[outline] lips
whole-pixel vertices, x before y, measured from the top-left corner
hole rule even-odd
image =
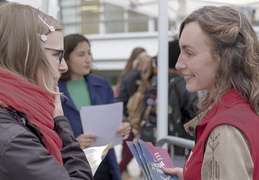
[[[90,69],[92,67],[89,65],[85,65],[84,68],[86,69]]]
[[[192,77],[195,77],[191,75],[184,75],[184,79],[185,81],[189,81]]]

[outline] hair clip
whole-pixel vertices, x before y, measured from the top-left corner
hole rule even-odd
[[[39,38],[43,41],[46,41],[47,39],[47,35],[41,34],[43,35],[38,34],[37,35],[41,37]]]
[[[40,16],[41,15],[38,15],[41,21],[48,27],[51,32],[55,31],[55,27],[53,26],[48,25]]]

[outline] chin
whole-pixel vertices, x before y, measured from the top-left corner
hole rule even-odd
[[[85,75],[87,75],[91,73],[91,70],[87,70],[84,74]]]
[[[192,92],[196,92],[200,90],[197,90],[197,89],[187,85],[186,86],[187,91]]]

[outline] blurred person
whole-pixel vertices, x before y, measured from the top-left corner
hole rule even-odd
[[[63,38],[63,26],[54,18],[30,6],[16,3],[6,3],[0,6],[0,90],[0,169],[0,179],[3,180],[35,179],[40,180],[48,180],[52,179],[59,180],[93,180],[90,166],[83,151],[81,149],[79,144],[75,139],[71,128],[69,122],[63,114],[60,98],[61,94],[57,85],[60,74],[67,71],[67,66],[63,58],[64,47]]]
[[[83,106],[100,105],[105,104],[114,103],[114,96],[112,88],[107,79],[103,77],[91,74],[92,68],[92,56],[90,43],[88,39],[84,36],[80,34],[71,34],[64,37],[64,49],[65,51],[64,58],[68,66],[68,71],[62,75],[60,79],[59,84],[60,91],[64,93],[67,98],[62,98],[62,105],[66,116],[69,120],[75,136],[79,143],[82,149],[84,149],[90,146],[92,142],[95,142],[99,135],[93,134],[87,134],[83,132],[81,120],[80,115],[80,111]],[[107,155],[98,168],[94,176],[94,180],[120,180],[121,178],[120,170],[119,170],[114,148],[111,148]],[[127,139],[130,131],[130,126],[128,122],[123,122],[121,128],[117,130],[117,135]]]
[[[224,6],[218,7],[210,6],[206,6],[191,13],[182,23],[180,29],[180,43],[181,53],[176,64],[176,68],[181,71],[185,78],[187,91],[194,92],[201,90],[207,90],[207,94],[199,103],[199,115],[185,125],[187,131],[193,135],[196,133],[196,143],[183,168],[175,168],[163,169],[164,172],[178,175],[179,179],[189,180],[202,179],[233,179],[238,180],[259,179],[259,148],[258,144],[259,110],[259,80],[259,42],[255,31],[245,16],[238,11],[230,7]]]
[[[124,68],[120,74],[118,80],[118,82],[115,87],[114,92],[115,97],[117,97],[119,94],[120,87],[123,76],[129,72],[133,67],[133,62],[139,54],[147,51],[143,48],[141,47],[137,47],[133,49],[127,62]],[[129,176],[128,172],[126,171],[125,171],[127,166],[133,157],[133,156],[126,143],[126,141],[132,141],[134,137],[132,133],[133,132],[131,132],[128,138],[124,140],[123,139],[122,150],[122,156],[121,160],[119,164],[120,170],[122,173],[122,178],[125,179],[125,176]],[[124,118],[125,119],[123,120],[127,122],[128,120]]]
[[[184,138],[194,140],[194,138],[187,133],[184,129],[183,125],[193,118],[195,117],[197,110],[198,94],[188,92],[186,88],[186,84],[182,75],[180,71],[174,68],[178,59],[180,52],[179,41],[176,39],[168,42],[168,80],[169,80],[168,85],[168,135],[170,135]],[[152,142],[155,146],[156,143],[157,115],[157,76],[158,75],[154,74],[150,83],[151,84],[145,96],[145,107],[142,112],[141,133],[141,140]],[[183,148],[175,145],[175,155],[186,155],[189,153]]]
[[[121,81],[122,77],[133,68],[133,62],[140,53],[145,52],[147,51],[143,48],[141,47],[137,47],[133,49],[129,58],[127,61],[127,62],[124,68],[121,72],[118,79],[118,83],[116,84],[114,92],[114,96],[117,97],[119,92]]]
[[[148,77],[142,78],[142,74],[144,77],[146,72],[149,77],[149,71],[146,71],[152,63],[152,57],[148,55],[146,51],[142,51],[132,62],[132,69],[130,70],[122,76],[119,93],[115,100],[118,102],[123,102],[123,115],[124,121],[129,121],[132,127],[132,131],[129,137],[123,142],[122,157],[120,164],[120,169],[122,173],[123,180],[132,179],[127,169],[127,167],[133,156],[126,143],[126,141],[132,141],[136,135],[138,135],[141,112],[138,108],[143,106],[138,106],[137,102],[142,101],[142,99],[137,98],[136,102],[135,100],[131,101],[133,104],[130,105],[131,108],[129,110],[129,102],[131,97],[132,99],[134,95],[140,87],[140,96],[146,92],[145,87],[149,86],[146,81],[151,79]],[[138,111],[130,111],[134,109]],[[153,67],[150,67],[151,72]]]

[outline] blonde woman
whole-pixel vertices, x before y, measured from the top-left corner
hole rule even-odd
[[[58,80],[61,74],[67,71],[67,66],[63,57],[64,50],[63,35],[63,26],[53,18],[30,6],[13,3],[6,3],[0,7],[0,95],[0,179],[19,180],[19,179],[56,180],[66,180],[93,179],[89,164],[83,152],[74,137],[68,120],[64,117],[60,99],[60,94],[57,85]]]

